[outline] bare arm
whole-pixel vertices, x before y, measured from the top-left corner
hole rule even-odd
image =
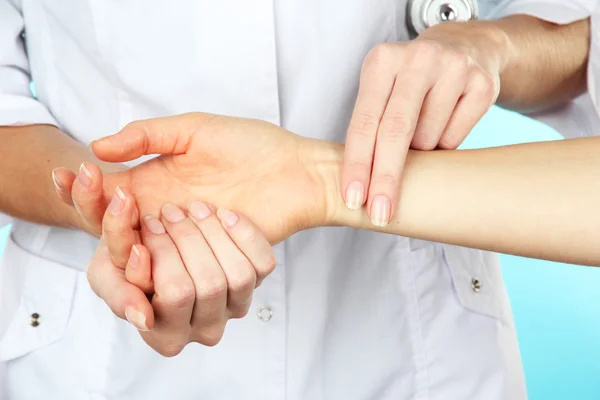
[[[600,199],[600,137],[518,145],[476,150],[423,152],[409,151],[396,216],[384,229],[372,225],[364,208],[359,211],[349,210],[339,194],[339,174],[344,147],[330,144],[315,152],[328,195],[328,225],[343,225],[510,254],[587,265],[600,265],[600,215],[597,211]]]
[[[135,159],[144,154],[165,154],[160,163],[148,164],[147,173],[140,169],[135,178],[144,181],[151,178],[154,186],[146,195],[134,193],[141,215],[151,215],[168,201],[184,205],[188,199],[201,199],[217,206],[241,211],[255,222],[274,244],[300,230],[320,226],[342,225],[474,248],[579,264],[600,265],[600,214],[596,211],[600,202],[600,137],[526,144],[474,150],[409,151],[397,206],[398,213],[386,227],[377,227],[371,223],[364,206],[356,210],[348,209],[339,191],[344,144],[300,137],[262,121],[190,113],[183,115],[136,122],[115,135],[95,142],[93,151],[100,159],[120,162]],[[175,178],[186,185],[168,185]],[[252,157],[260,152],[270,157]],[[156,190],[162,184],[170,190]]]
[[[498,20],[440,24],[429,29],[422,35],[433,38],[441,36],[455,40],[459,46],[470,52],[475,52],[472,58],[500,63],[500,91],[497,104],[505,108],[523,112],[528,112],[545,108],[562,103],[583,93],[586,88],[586,74],[590,35],[590,27],[589,18],[564,25],[547,22],[531,16],[515,15]]]
[[[501,75],[501,89],[498,104],[504,107],[518,111],[531,111],[555,105],[571,99],[583,93],[586,89],[586,76],[590,34],[589,18],[566,25],[558,25],[527,16],[513,16],[498,21],[494,24],[506,33],[511,43],[511,56]]]
[[[66,166],[74,170],[78,170],[82,162],[87,161],[98,162],[87,148],[69,137],[54,126],[48,125],[31,125],[20,127],[0,127],[0,203],[0,211],[18,218],[42,224],[66,227],[74,227],[79,226],[79,217],[75,209],[60,201],[56,194],[51,177],[53,169],[59,166]]]

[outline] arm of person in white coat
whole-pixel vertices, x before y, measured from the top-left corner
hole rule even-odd
[[[0,0],[0,227],[10,221],[9,216],[44,224],[71,227],[82,227],[87,228],[73,207],[67,206],[56,197],[51,177],[53,169],[63,164],[77,170],[84,161],[98,162],[87,148],[59,130],[59,124],[45,105],[34,97],[30,90],[31,79],[29,64],[23,36],[23,19],[20,7],[21,0]]]

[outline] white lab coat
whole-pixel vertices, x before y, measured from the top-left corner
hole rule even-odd
[[[132,326],[119,319],[90,290],[84,272],[98,241],[84,233],[16,221],[0,269],[0,360],[6,373],[1,388],[13,400],[150,399],[341,400],[366,399],[521,400],[526,394],[514,324],[496,254],[344,228],[321,228],[297,234],[276,247],[277,269],[255,293],[249,316],[229,323],[222,343],[211,349],[192,343],[176,358],[166,359],[149,349]],[[83,143],[114,132],[132,120],[197,111],[265,119],[302,135],[343,142],[357,91],[360,66],[366,53],[378,43],[407,40],[403,0],[232,0],[218,1],[0,0],[0,125],[53,123]],[[481,14],[499,16],[521,11],[564,23],[589,15],[594,0],[513,1],[481,2]],[[38,98],[33,100],[28,90],[31,76],[35,81]],[[273,318],[258,318],[259,307],[269,307]],[[41,324],[35,328],[28,323],[32,313],[40,314]],[[28,57],[19,34],[25,26]],[[473,290],[472,279],[481,281],[481,291]]]

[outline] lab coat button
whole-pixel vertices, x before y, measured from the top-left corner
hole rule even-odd
[[[32,314],[31,315],[29,321],[30,326],[35,327],[39,326],[41,321],[40,315],[38,313],[34,313]]]
[[[257,313],[258,317],[261,321],[266,322],[270,320],[272,318],[273,312],[271,308],[267,306],[263,306],[259,308]]]
[[[472,290],[477,293],[479,293],[481,289],[482,284],[478,277],[474,277],[471,282]]]

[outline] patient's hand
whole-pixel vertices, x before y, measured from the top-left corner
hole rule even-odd
[[[192,113],[177,116],[139,121],[129,124],[117,134],[92,143],[92,148],[97,157],[104,161],[119,162],[134,160],[145,154],[163,154],[132,168],[103,176],[96,166],[86,163],[80,174],[85,172],[93,183],[84,188],[73,173],[60,168],[61,181],[72,181],[73,200],[87,221],[97,221],[93,230],[99,232],[103,214],[118,185],[128,187],[136,198],[140,220],[149,215],[158,217],[163,204],[171,203],[184,208],[191,199],[199,199],[216,206],[240,211],[257,224],[271,243],[276,243],[303,229],[323,225],[326,219],[325,190],[316,163],[323,164],[319,158],[324,149],[335,145],[301,137],[267,122],[199,113]],[[121,245],[109,246],[110,252],[116,264],[124,266],[135,237],[130,233],[126,241],[121,234]],[[332,154],[339,159],[341,152],[326,152],[325,159]],[[105,196],[98,195],[103,186]]]
[[[319,178],[307,168],[306,154],[311,141],[293,134],[270,123],[254,120],[196,113],[131,123],[116,135],[95,142],[92,147],[96,156],[105,161],[120,162],[136,159],[144,154],[165,154],[133,168],[106,176],[105,188],[114,182],[129,187],[135,197],[142,218],[148,215],[158,216],[161,206],[169,201],[184,208],[191,199],[202,199],[208,203],[242,212],[258,225],[272,243],[277,243],[297,231],[322,224],[324,220],[324,191],[315,179]]]

